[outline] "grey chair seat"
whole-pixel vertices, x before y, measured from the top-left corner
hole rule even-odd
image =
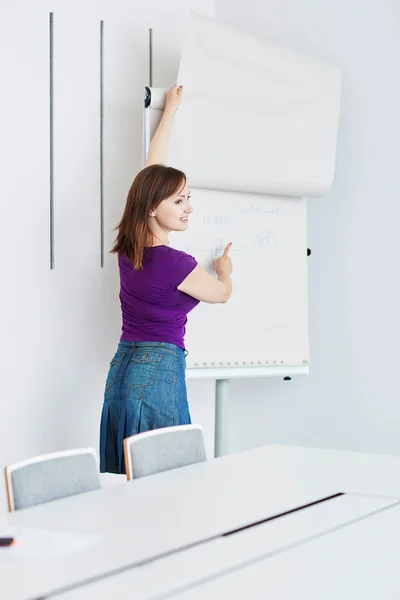
[[[5,467],[6,486],[9,511],[17,510],[100,488],[100,478],[96,455],[94,449],[90,448],[63,451],[42,455],[23,461]]]
[[[149,431],[130,436],[124,440],[124,453],[127,478],[129,480],[207,460],[202,428],[198,425],[178,425]]]

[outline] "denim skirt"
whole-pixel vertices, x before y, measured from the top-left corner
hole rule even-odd
[[[100,429],[100,472],[125,473],[123,450],[123,439],[144,431],[176,425],[190,424],[191,420],[188,406],[185,376],[186,354],[183,349],[173,344],[161,342],[133,342],[121,341],[111,362],[106,382]]]

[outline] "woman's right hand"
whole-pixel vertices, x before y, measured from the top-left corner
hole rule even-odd
[[[171,88],[170,88],[166,94],[165,100],[165,104],[164,113],[173,114],[176,112],[180,105],[182,96],[183,88],[182,86],[177,86],[175,85]]]
[[[222,256],[215,261],[215,270],[218,276],[225,275],[230,275],[232,272],[232,262],[229,256],[229,251],[232,245],[232,241],[226,246]]]

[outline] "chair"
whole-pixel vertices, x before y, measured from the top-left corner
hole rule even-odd
[[[143,432],[124,439],[124,454],[127,479],[129,480],[207,460],[202,429],[199,425],[179,425]]]
[[[8,507],[10,512],[84,492],[101,488],[96,455],[94,449],[90,448],[63,451],[41,455],[5,467],[6,488],[8,503]]]

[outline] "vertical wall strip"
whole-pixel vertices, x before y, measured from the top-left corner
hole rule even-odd
[[[104,59],[104,21],[100,21],[100,265],[102,269],[104,266],[104,152],[103,154],[104,146]]]
[[[54,101],[54,24],[53,13],[50,13],[49,18],[49,105],[49,117],[50,121],[49,125],[50,133],[49,138],[50,142],[49,147],[50,160],[49,171],[49,188],[50,205],[49,209],[50,227],[50,269],[54,269]]]
[[[149,87],[152,87],[153,83],[153,41],[152,28],[150,28],[149,31]]]

